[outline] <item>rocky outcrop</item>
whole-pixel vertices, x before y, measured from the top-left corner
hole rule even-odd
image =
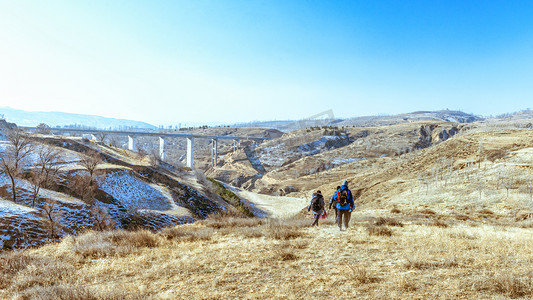
[[[419,141],[414,145],[414,149],[423,149],[439,143],[444,141],[455,135],[459,132],[460,128],[453,126],[448,127],[439,125],[422,125],[419,130]]]

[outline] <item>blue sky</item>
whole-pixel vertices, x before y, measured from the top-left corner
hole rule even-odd
[[[0,0],[0,106],[36,111],[60,111],[139,120],[159,125],[193,122],[242,122],[254,120],[299,119],[330,109],[339,117],[402,113],[420,110],[457,109],[481,115],[499,114],[529,108],[533,100],[533,1],[214,1],[24,1]]]

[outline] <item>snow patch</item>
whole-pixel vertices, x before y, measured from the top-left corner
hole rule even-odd
[[[157,185],[146,183],[126,172],[122,171],[116,171],[105,175],[101,175],[99,179],[102,181],[101,189],[110,195],[123,205],[127,209],[148,209],[162,211],[170,210],[173,199],[166,198],[171,195],[165,195],[159,190]]]

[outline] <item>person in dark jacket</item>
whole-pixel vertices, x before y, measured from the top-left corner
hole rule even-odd
[[[312,211],[314,220],[311,226],[318,226],[318,222],[321,216],[323,215],[325,206],[324,198],[323,197],[320,190],[319,190],[315,193],[313,193],[311,202],[309,206],[308,207],[308,211]]]
[[[335,213],[335,224],[337,224],[338,216],[338,211],[336,206],[337,200],[336,202],[335,198],[337,194],[340,190],[341,187],[339,186],[337,186],[336,190],[334,193],[330,198],[329,206],[328,209],[332,209],[332,205],[334,207]]]
[[[354,208],[354,200],[351,192],[348,187],[348,183],[347,180],[344,180],[341,186],[339,191],[335,195],[335,201],[337,201],[336,206],[338,213],[336,222],[342,232],[343,224],[346,230],[349,226],[349,222],[351,217],[351,213]],[[345,205],[341,205],[340,200],[341,195],[345,191],[347,200]]]

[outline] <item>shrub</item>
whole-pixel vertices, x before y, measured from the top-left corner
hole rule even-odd
[[[213,228],[194,228],[179,226],[175,226],[177,227],[167,228],[163,229],[159,234],[169,240],[174,240],[185,241],[189,242],[203,240],[210,240],[214,232]]]
[[[267,226],[267,235],[272,238],[282,240],[287,240],[304,236],[304,233],[300,231],[298,224],[294,224],[294,222],[284,223],[284,220],[271,219]]]
[[[402,213],[400,212],[402,211],[397,208],[393,208],[392,210],[391,208],[391,213],[393,213],[397,214]]]
[[[457,214],[454,216],[457,220],[464,221],[470,220],[470,217],[467,215],[461,214]]]
[[[382,225],[393,226],[402,227],[404,226],[402,222],[393,218],[388,218],[380,217],[375,221],[375,225],[378,226],[384,226]]]
[[[115,234],[113,236],[113,241],[122,246],[144,247],[153,248],[159,245],[159,242],[157,238],[157,235],[147,230],[141,230],[137,231],[130,231],[132,232],[124,231],[115,231]]]
[[[433,222],[430,223],[431,226],[437,226],[435,227],[446,228],[450,226],[445,222],[441,220],[437,219],[434,219]]]
[[[216,194],[217,194],[225,201],[233,206],[245,217],[254,217],[255,215],[251,212],[249,208],[243,205],[240,198],[235,194],[227,189],[220,183],[212,178],[207,178],[206,180],[204,175],[205,186],[206,184],[207,186],[210,181],[212,188]]]
[[[436,214],[435,211],[434,211],[430,209],[424,209],[420,211],[421,214],[434,215]]]
[[[389,237],[393,235],[393,231],[390,228],[381,226],[370,226],[366,228],[369,235],[378,236],[387,236]]]
[[[361,284],[365,284],[377,282],[379,281],[379,278],[374,276],[369,272],[365,266],[355,265],[351,264],[347,265],[349,269],[350,270],[346,272],[348,278],[347,278],[350,282],[354,281],[357,282]]]
[[[277,258],[282,261],[290,261],[297,260],[298,258],[298,256],[293,253],[293,251],[286,249],[280,249],[275,251],[276,255]]]
[[[250,227],[262,225],[266,223],[265,219],[253,218],[234,217],[233,215],[229,215],[217,213],[218,214],[213,214],[208,216],[208,218],[200,222],[207,226],[218,229],[223,228],[246,227]]]

